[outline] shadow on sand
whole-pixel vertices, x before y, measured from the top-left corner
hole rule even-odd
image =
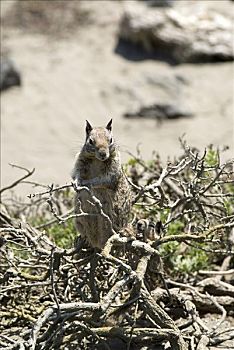
[[[135,44],[127,40],[120,38],[119,38],[116,44],[116,46],[114,50],[115,53],[123,57],[128,60],[132,61],[155,60],[162,61],[167,63],[173,66],[178,64],[174,58],[170,56],[170,50],[163,50],[159,49],[159,50],[152,49],[152,51],[148,51],[145,49],[139,44]]]

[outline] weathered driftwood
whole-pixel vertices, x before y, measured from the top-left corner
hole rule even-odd
[[[212,293],[214,295],[218,295],[216,296],[222,295],[226,295],[231,297],[234,298],[234,286],[229,283],[223,282],[216,278],[207,278],[198,283],[198,287],[203,291],[208,293]]]
[[[81,340],[91,334],[98,344],[101,336],[116,336],[128,342],[133,338],[135,342],[141,342],[145,338],[151,338],[153,342],[166,340],[170,342],[173,349],[186,350],[187,346],[178,328],[170,317],[153,299],[144,285],[144,278],[150,257],[155,254],[159,254],[150,245],[136,240],[129,243],[133,253],[138,251],[135,271],[129,264],[107,253],[104,248],[103,253],[98,255],[99,259],[95,272],[91,270],[93,256],[81,251],[81,256],[74,247],[73,253],[77,252],[76,258],[68,251],[56,248],[48,238],[41,235],[38,231],[27,226],[23,229],[17,229],[13,227],[6,227],[1,229],[0,233],[5,236],[5,243],[2,249],[3,256],[8,260],[8,244],[16,239],[19,246],[25,248],[28,254],[32,253],[27,262],[23,262],[13,269],[8,268],[3,277],[0,292],[0,300],[3,301],[7,294],[11,302],[2,305],[0,315],[3,320],[1,327],[2,334],[15,340],[17,344],[21,340],[25,347],[30,350],[50,348],[51,344],[57,344],[58,348],[63,348],[63,341],[68,342],[70,331],[66,332],[66,328],[74,327],[73,319],[76,323],[76,341]],[[126,303],[124,316],[127,310],[129,318],[133,320],[132,312],[131,308],[135,303],[139,304],[139,312],[136,316],[136,331],[129,332],[130,328],[119,324],[118,316],[114,316]],[[23,329],[19,328],[19,334],[13,336],[9,328],[17,319],[21,319],[26,326],[31,329],[30,333],[24,333]],[[137,321],[142,312],[149,315],[153,322],[147,322],[148,326],[138,330],[139,326]],[[109,244],[116,243],[124,248],[127,238],[122,238],[115,235],[115,239]],[[89,287],[96,289],[97,300],[90,303]],[[100,332],[105,329],[114,317],[115,326],[111,332]],[[18,292],[25,304],[20,306],[20,300],[14,299]],[[47,298],[48,292],[50,296],[47,303],[41,302],[41,298]],[[109,274],[107,280],[102,281],[102,273]],[[73,263],[79,268],[78,275],[72,267]],[[52,334],[60,334],[54,340],[50,339]],[[15,348],[15,344],[7,344],[11,350]],[[82,289],[82,294],[76,291],[77,287]],[[32,272],[24,272],[28,267]],[[104,287],[103,282],[108,284]]]
[[[180,11],[175,9],[167,9],[163,10],[141,6],[134,3],[134,5],[126,9],[120,24],[120,38],[140,45],[149,52],[154,52],[159,55],[163,54],[168,59],[172,59],[178,63],[189,62],[202,62],[225,61],[233,60],[234,56],[233,46],[232,25],[231,19],[227,18],[220,14],[207,9],[198,10],[191,4],[186,10],[180,7]]]
[[[151,292],[153,297],[157,302],[162,301],[169,304],[173,299],[175,303],[179,303],[178,307],[183,311],[183,301],[186,300],[192,301],[195,305],[197,310],[203,314],[206,313],[220,313],[220,310],[215,303],[216,301],[220,305],[224,307],[228,314],[233,315],[234,305],[234,298],[226,295],[224,290],[222,295],[213,297],[213,301],[206,293],[198,293],[197,294],[193,291],[186,290],[182,290],[178,288],[169,288],[170,294],[170,298],[166,291],[162,288],[158,288]],[[178,309],[174,311],[178,313]],[[200,290],[197,287],[197,292]]]

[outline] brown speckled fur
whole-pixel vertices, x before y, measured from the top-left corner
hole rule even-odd
[[[113,139],[111,131],[111,125],[112,121],[110,121],[105,128],[93,128],[87,121],[86,130],[86,141],[80,153],[78,154],[72,174],[73,179],[77,180],[78,185],[86,186],[90,188],[93,195],[99,199],[102,205],[104,212],[108,215],[112,222],[114,231],[118,232],[127,225],[131,208],[132,194],[128,181],[122,171],[119,151],[118,147]],[[91,196],[82,189],[75,197],[75,211],[78,215],[80,211],[80,206],[79,201],[84,212],[94,214],[90,216],[80,217],[76,219],[76,226],[81,236],[87,240],[92,247],[103,248],[106,242],[111,235],[111,229],[108,220],[99,214],[97,208],[91,204],[92,200]],[[101,155],[106,160],[100,160]],[[90,145],[90,138],[92,143]]]

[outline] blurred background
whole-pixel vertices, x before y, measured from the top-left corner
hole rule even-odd
[[[1,186],[8,185],[23,173],[8,164],[11,163],[31,169],[36,168],[33,180],[46,184],[63,184],[69,182],[75,155],[81,147],[85,138],[85,119],[95,126],[103,126],[113,117],[114,134],[119,143],[123,161],[129,160],[129,153],[136,154],[138,148],[145,159],[151,159],[153,150],[158,152],[164,161],[181,153],[179,138],[183,137],[188,144],[203,151],[204,147],[211,144],[222,149],[229,147],[223,154],[224,160],[233,156],[234,76],[233,62],[234,20],[234,2],[230,0],[199,0],[97,1],[85,0],[43,1],[1,0],[1,7]]]

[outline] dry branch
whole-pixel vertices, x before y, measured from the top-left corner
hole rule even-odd
[[[58,187],[50,186],[45,190],[29,196],[29,203],[22,203],[14,198],[9,202],[5,196],[8,190],[20,185],[32,172],[25,170],[26,174],[11,185],[1,190],[4,211],[0,217],[0,318],[0,348],[5,349],[45,350],[50,349],[73,349],[79,344],[81,350],[95,348],[110,349],[116,340],[129,349],[157,346],[169,342],[171,349],[183,350],[188,349],[205,350],[213,344],[220,344],[233,339],[233,327],[222,328],[233,313],[234,304],[233,277],[233,237],[234,217],[231,212],[233,205],[233,171],[231,161],[221,165],[218,156],[212,166],[206,162],[207,151],[202,155],[183,144],[185,155],[177,162],[168,164],[163,168],[157,157],[154,163],[148,166],[139,157],[134,160],[134,175],[130,181],[136,192],[136,204],[133,210],[133,225],[125,228],[132,231],[132,235],[113,231],[111,220],[106,215],[100,202],[88,187],[80,187],[75,183]],[[74,246],[60,247],[51,237],[49,229],[58,225],[63,231],[75,216],[72,210],[72,196],[81,190],[87,192],[99,215],[107,219],[113,234],[102,251],[93,250],[81,239],[77,239]],[[176,243],[181,252],[176,254],[186,256],[187,249],[192,248],[212,256],[217,260],[212,268],[202,269],[191,274],[176,274],[174,267],[167,264],[168,256],[162,254],[164,246]],[[208,313],[216,313],[216,326],[205,323],[202,317]],[[184,224],[174,233],[170,233],[170,226],[180,221]],[[138,231],[137,220],[144,221],[146,232]],[[33,225],[29,223],[36,217],[43,217],[44,221]],[[87,216],[91,213],[82,212],[78,215]],[[211,275],[211,278],[203,278],[204,274]],[[155,237],[154,242],[149,237]]]

